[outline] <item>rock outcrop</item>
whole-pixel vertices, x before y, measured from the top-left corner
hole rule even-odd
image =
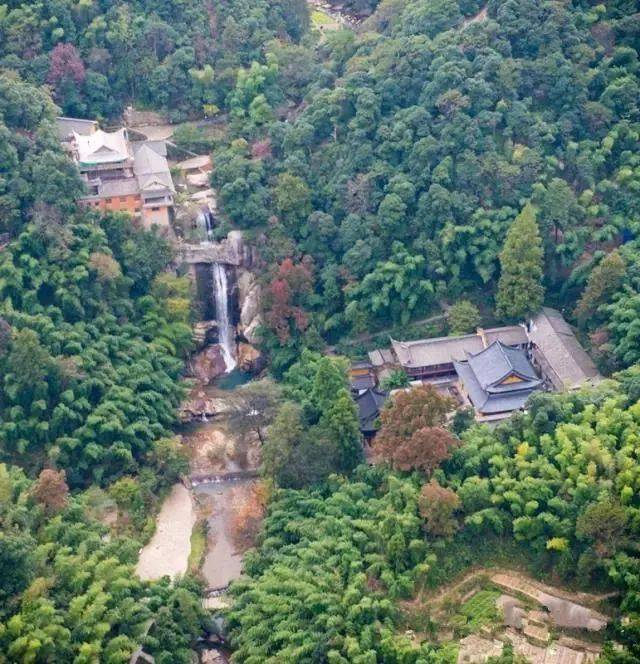
[[[220,242],[205,242],[198,244],[181,243],[178,248],[178,261],[187,264],[216,263],[223,263],[229,265],[250,267],[253,262],[253,253],[250,247],[246,244],[240,231],[231,231],[225,239]]]
[[[209,383],[226,372],[226,365],[222,351],[219,344],[208,346],[203,350],[194,354],[188,364],[188,368],[189,374],[205,384]]]
[[[261,289],[254,274],[248,270],[240,268],[237,272],[238,297],[240,312],[240,318],[238,328],[238,333],[248,342],[253,345],[257,344],[259,340],[257,332],[262,323],[261,310]]]
[[[229,400],[221,397],[213,396],[201,385],[191,390],[187,398],[182,404],[179,410],[179,419],[184,422],[207,420],[226,413],[229,411]]]
[[[229,324],[235,326],[236,339],[243,342],[244,348],[239,350],[238,365],[246,371],[256,373],[263,369],[262,357],[255,347],[260,340],[258,332],[262,324],[261,305],[261,288],[255,275],[251,270],[255,258],[253,249],[245,243],[241,231],[233,231],[221,242],[204,242],[200,244],[182,244],[178,250],[178,262],[185,264],[196,286],[201,318],[206,318],[194,325],[194,339],[197,350],[189,364],[190,374],[207,384],[225,372],[223,358],[220,348],[216,344],[220,342],[219,325],[213,318],[219,319],[218,305],[214,306],[212,302],[214,287],[212,280],[212,271],[215,264],[223,266],[228,277],[227,317]]]
[[[241,342],[238,347],[238,365],[241,370],[250,373],[259,373],[264,367],[264,359],[260,351],[250,344]]]

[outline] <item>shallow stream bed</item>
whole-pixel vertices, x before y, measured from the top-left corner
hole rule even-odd
[[[208,588],[215,589],[226,587],[230,582],[241,575],[242,565],[242,553],[237,551],[233,538],[233,520],[242,504],[254,481],[250,479],[201,484],[194,489],[195,493],[207,497],[211,506],[210,514],[207,520],[208,526],[208,544],[207,551],[201,571]]]

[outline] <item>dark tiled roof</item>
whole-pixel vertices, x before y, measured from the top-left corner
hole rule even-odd
[[[353,391],[358,391],[370,389],[374,388],[376,384],[375,377],[370,374],[369,375],[357,376],[352,376],[350,380],[350,386]]]
[[[496,384],[510,375],[515,374],[526,382],[539,380],[525,353],[521,350],[507,346],[497,340],[488,347],[478,353],[468,355],[468,362],[481,386],[486,390],[496,389],[501,392],[505,387],[498,387]],[[507,388],[511,390],[515,387],[511,385]]]
[[[354,369],[372,369],[373,367],[370,361],[364,360],[356,360],[351,362],[351,368]]]
[[[478,329],[476,333],[459,336],[442,337],[403,342],[391,339],[392,346],[398,360],[401,365],[408,368],[426,367],[446,364],[465,359],[466,354],[479,352],[488,346],[497,341],[507,345],[525,345],[527,341],[526,332],[522,326],[508,326],[488,329]]]
[[[455,360],[462,360],[467,352],[481,351],[484,346],[481,337],[476,334],[454,337],[443,337],[405,342],[398,341],[391,339],[393,349],[401,365],[407,368],[418,368],[451,363]]]
[[[467,361],[454,363],[456,371],[475,409],[484,414],[502,413],[522,408],[531,393],[541,387],[542,383],[523,350],[507,346],[497,341],[479,353],[468,355]],[[518,378],[517,382],[502,382],[509,377]]]
[[[531,387],[527,389],[521,389],[494,394],[490,394],[481,386],[468,362],[456,362],[454,365],[457,373],[475,409],[483,414],[491,414],[507,412],[523,408],[530,394],[536,390],[537,386]]]
[[[365,433],[374,433],[377,429],[375,423],[379,416],[381,409],[389,396],[389,393],[373,389],[369,389],[364,392],[355,398],[359,413],[360,430]]]

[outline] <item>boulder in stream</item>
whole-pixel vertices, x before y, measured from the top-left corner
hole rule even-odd
[[[264,367],[265,363],[262,353],[252,345],[247,343],[240,343],[238,347],[238,365],[241,370],[248,373],[259,373]]]
[[[216,378],[226,373],[227,367],[221,347],[217,344],[208,346],[203,350],[193,355],[189,362],[188,367],[189,373],[203,383],[207,384]]]

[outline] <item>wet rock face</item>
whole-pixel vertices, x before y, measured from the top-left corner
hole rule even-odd
[[[259,340],[257,332],[262,323],[261,310],[261,289],[254,274],[246,270],[239,270],[237,282],[240,317],[238,328],[238,333],[251,344],[256,345]]]
[[[259,373],[264,367],[265,363],[262,353],[249,343],[240,343],[238,347],[238,365],[241,370],[250,373]]]
[[[182,404],[179,411],[179,418],[181,422],[186,423],[194,421],[201,421],[206,420],[227,414],[230,408],[230,402],[228,396],[215,391],[208,390],[205,385],[199,384],[189,391],[188,396]]]
[[[215,344],[207,347],[203,350],[193,355],[188,364],[188,370],[190,375],[196,378],[206,385],[216,378],[222,375],[226,372],[226,365],[222,351],[219,345]]]

